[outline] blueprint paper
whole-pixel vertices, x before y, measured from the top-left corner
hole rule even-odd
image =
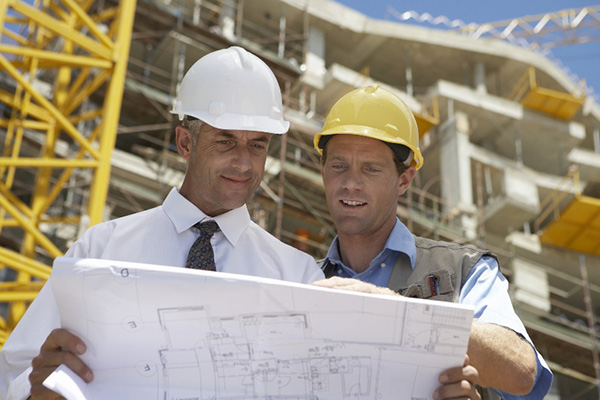
[[[85,400],[86,396],[81,390],[86,388],[85,382],[74,372],[70,368],[63,364],[61,365],[44,380],[43,385],[49,389],[61,395],[68,400]]]
[[[94,381],[79,388],[88,400],[110,399],[203,400],[278,399],[297,400],[336,399],[398,399],[419,400],[432,399],[441,370],[462,365],[467,347],[473,313],[472,307],[455,304],[390,296],[364,294],[247,276],[106,260],[56,258],[50,282],[60,311],[62,326],[81,337],[87,345],[87,352],[81,358],[94,371]]]

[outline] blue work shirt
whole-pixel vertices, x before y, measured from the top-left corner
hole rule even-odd
[[[474,266],[460,292],[459,303],[474,306],[474,318],[481,322],[492,323],[509,328],[525,338],[535,350],[537,362],[537,374],[534,387],[528,395],[513,395],[497,391],[506,400],[529,399],[542,399],[549,390],[552,380],[552,374],[545,361],[534,347],[521,320],[514,311],[508,292],[508,282],[502,274],[495,258],[484,255]],[[387,287],[394,265],[400,253],[404,253],[409,257],[412,269],[414,269],[416,257],[416,248],[414,236],[398,218],[396,223],[381,253],[376,256],[365,271],[358,273],[343,264],[339,252],[338,237],[334,239],[330,247],[325,262],[335,263],[334,274],[341,277],[358,279],[382,287]]]

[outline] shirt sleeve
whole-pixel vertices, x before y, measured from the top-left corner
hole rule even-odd
[[[0,398],[7,400],[17,400],[29,398],[30,386],[28,378],[31,371],[31,360],[37,356],[42,345],[51,331],[61,326],[55,300],[49,283],[46,283],[18,324],[0,351]]]
[[[552,373],[544,360],[535,348],[522,322],[515,312],[508,291],[508,282],[501,272],[495,258],[484,255],[476,264],[471,271],[461,291],[459,299],[459,303],[470,305],[475,308],[474,317],[480,322],[492,323],[503,326],[514,331],[528,341],[536,353],[537,365],[537,374],[534,387],[530,393],[524,396],[507,394],[503,392],[497,391],[505,399],[509,400],[524,399],[531,400],[543,398],[548,391],[552,381]]]
[[[15,400],[28,399],[30,392],[30,385],[28,377],[31,372],[31,360],[37,356],[42,345],[52,330],[60,327],[60,320],[58,310],[51,287],[50,280],[43,287],[23,316],[0,351],[0,400]],[[69,257],[87,258],[89,253],[87,244],[82,238],[74,243],[65,255]]]
[[[320,280],[325,279],[325,277],[323,272],[319,267],[316,271],[315,269],[314,271],[309,278],[306,283],[311,283]]]

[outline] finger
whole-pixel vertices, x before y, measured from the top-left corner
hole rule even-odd
[[[476,388],[476,386],[465,380],[463,380],[455,383],[447,384],[443,385],[436,390],[433,395],[433,398],[437,400],[448,399],[460,399],[464,398],[474,400],[482,400]]]
[[[346,286],[353,285],[357,283],[362,283],[362,281],[356,279],[350,278],[346,278],[334,276],[328,279],[329,282],[338,286]]]
[[[32,385],[29,399],[34,400],[64,400],[64,397],[48,389],[44,386],[40,384],[35,384],[37,385]]]
[[[32,385],[41,384],[59,365],[64,364],[81,377],[85,381],[90,383],[93,379],[93,373],[78,356],[86,351],[85,344],[75,335],[63,329],[55,329],[48,337],[42,346],[40,352],[32,361],[32,371],[29,376],[29,380]]]
[[[478,373],[477,369],[469,365],[464,367],[459,367],[453,368],[443,371],[439,378],[439,382],[443,384],[456,383],[465,380],[473,384],[474,385],[478,384]]]
[[[44,367],[42,368],[38,368],[33,370],[29,376],[30,386],[31,384],[30,395],[30,399],[34,400],[51,399],[58,399],[62,398],[60,395],[50,390],[43,385],[44,380],[56,369],[53,367]]]
[[[358,292],[365,293],[374,293],[373,288],[375,288],[374,286],[367,284],[363,282],[357,281],[351,279],[347,279],[346,281],[339,283],[332,287],[333,288],[348,291]]]
[[[29,376],[29,380],[31,384],[41,383],[61,364],[65,365],[78,375],[85,381],[89,383],[93,380],[93,373],[79,357],[68,351],[51,351],[49,352],[42,352],[32,360],[32,371]]]
[[[316,281],[311,284],[322,287],[333,288],[342,288],[349,285],[355,284],[358,281],[350,278],[332,277],[330,278]]]
[[[28,400],[67,400],[63,396],[47,388],[41,384],[35,384],[31,385],[30,394]]]
[[[52,351],[58,349],[65,349],[75,354],[81,355],[85,353],[86,347],[83,341],[75,335],[64,329],[55,329],[50,334],[44,343],[41,348],[41,352],[48,351]]]
[[[361,282],[357,282],[352,284],[345,287],[345,289],[354,291],[358,292],[376,294],[380,293],[379,288],[377,286]]]

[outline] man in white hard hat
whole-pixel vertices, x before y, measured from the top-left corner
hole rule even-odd
[[[290,124],[284,120],[280,89],[273,73],[259,58],[239,47],[232,47],[208,54],[196,62],[183,78],[178,99],[172,110],[184,122],[175,129],[178,152],[187,162],[187,170],[181,189],[174,188],[159,207],[91,227],[68,251],[67,256],[82,258],[98,258],[213,270],[307,283],[323,278],[323,274],[312,257],[281,242],[252,222],[245,204],[256,190],[263,176],[267,150],[272,135],[285,134]],[[93,380],[93,372],[77,357],[86,351],[83,340],[60,328],[56,304],[49,286],[45,285],[0,352],[0,397],[4,400],[57,398],[57,394],[41,385],[45,378],[61,364],[67,365],[87,382]]]
[[[434,395],[435,399],[465,398],[476,399],[542,399],[550,387],[552,375],[545,362],[535,349],[521,321],[514,312],[507,290],[508,283],[500,271],[497,258],[489,252],[472,247],[414,236],[396,215],[398,197],[407,190],[423,161],[419,147],[417,126],[412,112],[395,94],[376,86],[350,91],[335,103],[327,116],[322,131],[314,137],[315,148],[322,156],[321,169],[328,207],[338,232],[324,261],[323,268],[328,279],[315,283],[321,286],[384,294],[398,293],[407,296],[473,305],[475,311],[465,365],[444,372],[440,377],[441,386]]]

